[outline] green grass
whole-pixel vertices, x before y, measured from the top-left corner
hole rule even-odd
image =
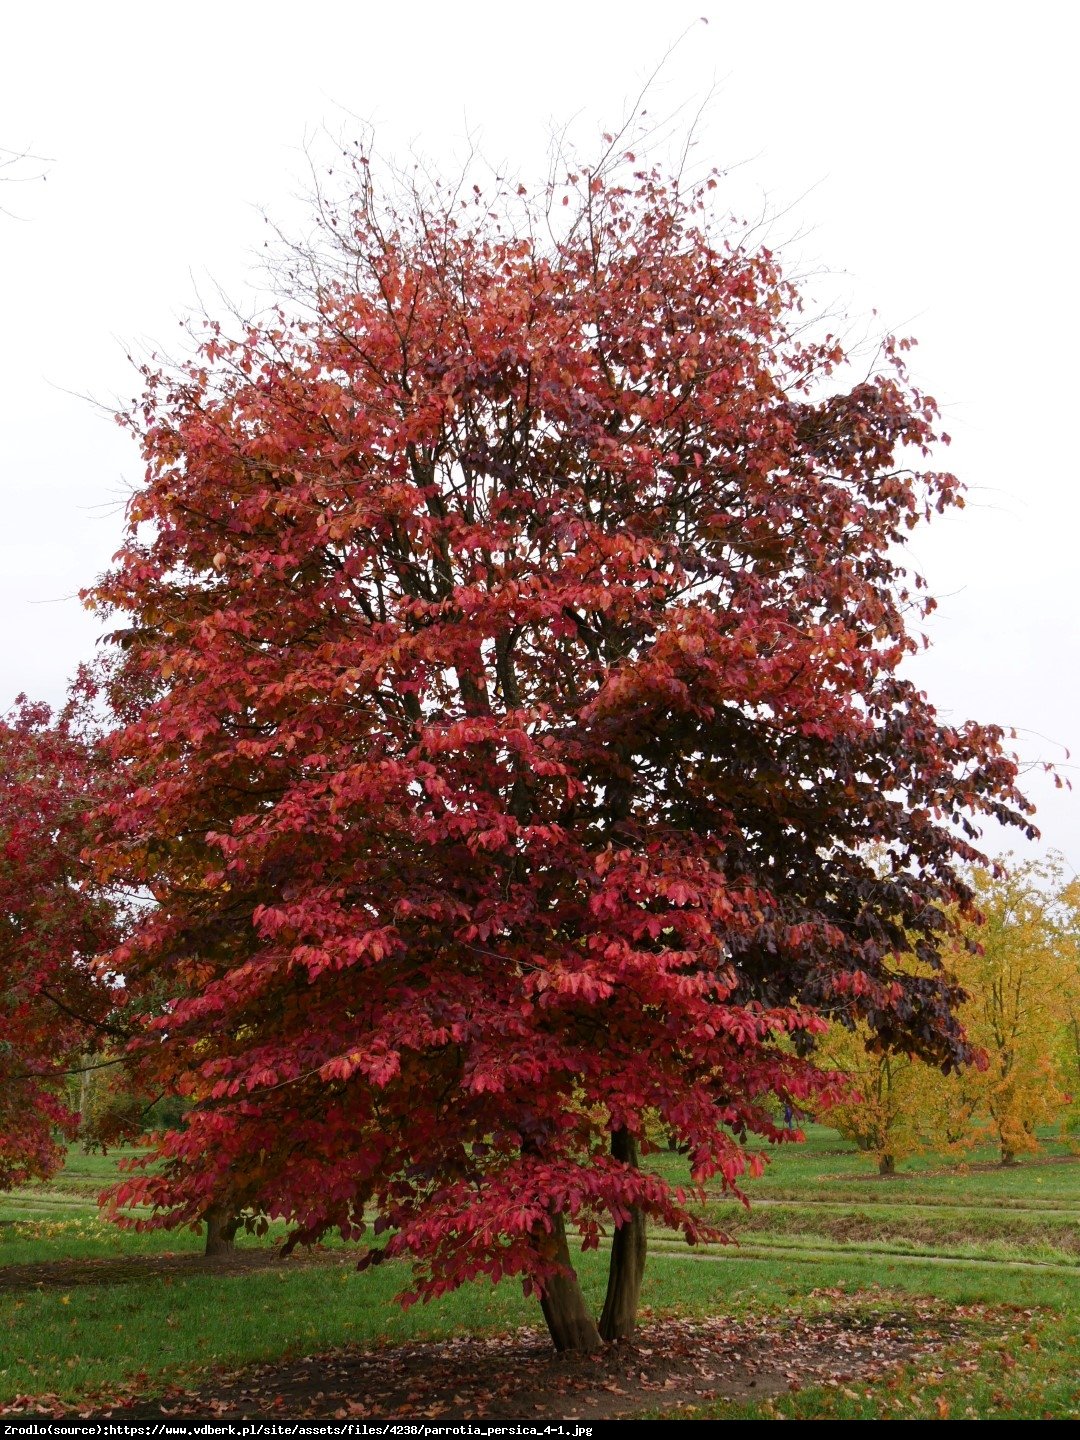
[[[1055,1131],[1040,1134],[1040,1152],[1007,1169],[997,1164],[997,1148],[988,1145],[967,1153],[961,1160],[931,1155],[914,1156],[903,1164],[897,1177],[879,1177],[873,1164],[831,1130],[813,1125],[806,1127],[806,1144],[770,1151],[771,1159],[762,1177],[746,1186],[754,1198],[764,1200],[794,1200],[801,1204],[826,1201],[862,1204],[885,1199],[922,1204],[988,1205],[997,1208],[1076,1208],[1080,1203],[1080,1166],[1068,1162],[1076,1159],[1076,1148],[1063,1143]],[[674,1158],[663,1157],[666,1164],[674,1164]]]
[[[201,1252],[204,1236],[189,1229],[141,1232],[123,1228],[107,1220],[97,1206],[97,1197],[117,1180],[121,1163],[142,1153],[134,1148],[119,1148],[106,1153],[71,1150],[61,1171],[46,1183],[0,1193],[0,1266],[64,1260],[121,1258],[125,1256]],[[242,1233],[237,1242],[241,1246],[255,1242]],[[272,1238],[284,1235],[284,1227],[275,1227]]]
[[[828,1417],[1063,1417],[1080,1415],[1075,1356],[1080,1348],[1080,1164],[1030,1161],[1010,1170],[973,1168],[993,1157],[976,1155],[966,1172],[937,1157],[922,1158],[905,1179],[882,1181],[832,1132],[812,1127],[805,1147],[785,1147],[750,1192],[761,1203],[750,1211],[714,1197],[708,1209],[740,1241],[696,1258],[678,1238],[654,1234],[642,1304],[656,1313],[754,1315],[766,1310],[827,1310],[840,1290],[872,1313],[894,1312],[924,1296],[972,1309],[971,1334],[934,1365],[902,1367],[876,1383],[818,1387],[749,1406],[717,1403],[686,1413],[717,1418]],[[402,1312],[392,1298],[407,1282],[404,1267],[387,1265],[358,1275],[351,1266],[293,1267],[226,1274],[158,1276],[0,1293],[0,1405],[18,1394],[56,1394],[66,1401],[198,1381],[215,1368],[311,1354],[346,1343],[387,1344],[538,1323],[538,1308],[512,1284],[471,1286],[436,1304]],[[115,1172],[115,1157],[75,1155],[51,1184],[0,1197],[0,1265],[200,1249],[201,1237],[190,1232],[136,1234],[120,1231],[98,1217],[93,1198]],[[606,1256],[580,1256],[582,1285],[597,1308],[603,1295]],[[656,1163],[673,1177],[683,1171],[680,1157],[662,1153]]]
[[[475,1287],[442,1304],[403,1313],[391,1300],[408,1278],[404,1267],[385,1266],[361,1276],[352,1267],[262,1271],[229,1275],[182,1277],[34,1291],[3,1297],[9,1316],[4,1350],[9,1357],[0,1369],[0,1396],[48,1391],[69,1400],[104,1390],[114,1392],[153,1381],[155,1386],[187,1378],[205,1366],[231,1367],[251,1361],[302,1356],[352,1341],[388,1343],[421,1337],[443,1337],[459,1329],[501,1329],[525,1322],[527,1306],[510,1285],[495,1291]]]

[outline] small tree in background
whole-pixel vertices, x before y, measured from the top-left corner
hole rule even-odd
[[[116,1204],[152,1204],[157,1224],[185,1224],[221,1201],[293,1222],[294,1238],[387,1236],[379,1256],[412,1256],[423,1299],[477,1277],[519,1276],[539,1297],[556,1346],[583,1350],[633,1329],[650,1217],[699,1239],[690,1195],[638,1167],[647,1114],[688,1153],[694,1188],[717,1176],[727,1190],[762,1165],[750,1139],[783,1140],[772,1097],[803,1107],[831,1084],[807,1050],[835,1012],[861,1017],[884,1046],[955,1064],[967,1055],[954,985],[939,967],[982,816],[1022,826],[1027,807],[996,727],[946,724],[899,670],[927,601],[896,559],[919,520],[961,502],[953,476],[916,467],[937,439],[935,402],[911,386],[892,341],[874,374],[845,382],[843,349],[833,337],[812,338],[774,256],[713,219],[714,178],[692,190],[611,155],[530,198],[521,187],[379,196],[363,156],[344,204],[322,203],[320,238],[285,267],[281,308],[231,339],[212,323],[190,364],[144,371],[145,395],[129,417],[147,462],[117,566],[92,592],[122,651],[110,689],[119,724],[110,751],[130,781],[100,871],[157,899],[113,962],[132,992],[154,982],[170,999],[141,1046],[143,1071],[191,1099],[187,1127],[161,1141],[161,1166],[122,1185]],[[614,1226],[608,1294],[599,1329],[579,1294],[566,1227],[593,1246]]]
[[[1052,855],[1047,861],[1002,862],[996,873],[976,871],[972,880],[981,914],[962,923],[946,962],[967,995],[958,1012],[976,1052],[977,1063],[946,1075],[914,1059],[884,1052],[866,1027],[833,1026],[820,1048],[821,1057],[847,1077],[852,1093],[822,1116],[861,1147],[877,1155],[882,1173],[892,1173],[897,1160],[926,1149],[955,1151],[970,1148],[989,1134],[996,1137],[1003,1165],[1037,1148],[1036,1128],[1063,1119],[1072,1101],[1077,1017],[1080,1012],[1080,987],[1075,948],[1075,882],[1065,886],[1061,861]]]
[[[1080,881],[1075,878],[1063,887],[1061,894],[1062,911],[1059,943],[1064,977],[1063,996],[1065,1011],[1065,1022],[1059,1037],[1058,1058],[1068,1095],[1067,1129],[1074,1133],[1080,1129]]]
[[[985,923],[977,927],[967,924],[964,934],[976,947],[958,946],[948,962],[971,997],[961,1013],[970,1038],[988,1057],[985,1069],[969,1074],[965,1084],[973,1088],[978,1106],[991,1121],[1003,1164],[1013,1164],[1017,1155],[1037,1149],[1036,1127],[1057,1120],[1070,1102],[1062,1046],[1076,1007],[1077,981],[1075,960],[1065,923],[1069,911],[1058,860],[1010,864],[1006,874],[978,873],[974,884]]]
[[[819,1059],[844,1075],[849,1087],[843,1098],[821,1111],[821,1119],[876,1159],[882,1176],[894,1175],[898,1162],[929,1150],[965,1150],[977,1142],[980,1131],[963,1081],[970,1072],[944,1074],[938,1068],[914,1056],[875,1047],[873,1034],[862,1023],[853,1030],[839,1024],[833,1025],[819,1047]]]

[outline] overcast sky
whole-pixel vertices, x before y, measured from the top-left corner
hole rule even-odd
[[[816,306],[845,308],[854,334],[889,329],[918,336],[914,375],[942,404],[954,442],[944,461],[969,484],[969,509],[914,537],[914,558],[940,599],[931,649],[913,672],[945,714],[1016,725],[1025,758],[1062,760],[1080,747],[1077,558],[1080,522],[1073,351],[1080,331],[1075,277],[1076,9],[1067,5],[770,3],[451,3],[389,6],[327,0],[305,13],[293,3],[100,4],[8,7],[0,66],[0,147],[47,157],[43,184],[32,162],[3,171],[28,178],[0,187],[0,278],[4,337],[0,356],[0,709],[21,690],[55,702],[97,633],[74,595],[106,565],[119,540],[124,498],[141,471],[132,442],[83,396],[105,402],[136,393],[127,348],[177,345],[179,318],[219,286],[241,297],[266,234],[262,209],[287,226],[300,223],[305,139],[328,129],[356,134],[350,115],[375,123],[380,149],[393,156],[414,147],[449,164],[473,134],[486,154],[529,178],[541,174],[551,127],[570,120],[582,144],[620,119],[643,78],[689,26],[648,99],[657,115],[713,97],[699,126],[698,162],[733,169],[721,202],[741,215],[770,211]],[[1080,793],[1060,794],[1036,771],[1028,777],[1046,842],[1080,868]],[[1016,841],[991,834],[991,850]]]

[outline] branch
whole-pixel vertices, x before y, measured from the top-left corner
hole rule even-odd
[[[46,1072],[17,1072],[9,1074],[6,1079],[10,1081],[23,1080],[35,1080],[39,1081],[54,1079],[69,1075],[80,1074],[99,1069],[126,1063],[126,1056],[99,1062]]]
[[[63,1012],[80,1023],[88,1027],[120,1039],[131,1039],[131,1032],[90,1018],[75,1011],[44,987],[39,987],[37,993],[43,996]]]

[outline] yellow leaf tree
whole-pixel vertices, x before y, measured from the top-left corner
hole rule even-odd
[[[852,1030],[835,1023],[820,1047],[822,1062],[847,1076],[851,1091],[850,1098],[825,1110],[820,1117],[876,1160],[881,1175],[894,1175],[898,1162],[922,1151],[964,1148],[974,1141],[977,1131],[955,1075],[947,1076],[916,1057],[869,1048],[874,1042],[870,1032],[862,1023]]]
[[[1075,878],[1061,890],[1059,910],[1059,949],[1061,964],[1061,987],[1060,1006],[1063,1020],[1058,1037],[1057,1055],[1068,1098],[1065,1120],[1067,1129],[1074,1133],[1080,1129],[1080,878]]]
[[[978,1106],[991,1122],[1003,1165],[1014,1163],[1018,1154],[1036,1149],[1036,1127],[1056,1120],[1070,1101],[1062,1064],[1062,1041],[1076,1008],[1076,948],[1068,941],[1068,890],[1063,886],[1059,859],[1009,864],[1007,874],[976,873],[975,883],[984,925],[967,927],[967,938],[975,943],[974,951],[958,944],[949,962],[970,997],[961,1014],[971,1040],[987,1054],[986,1069],[968,1072],[964,1083],[974,1089]]]

